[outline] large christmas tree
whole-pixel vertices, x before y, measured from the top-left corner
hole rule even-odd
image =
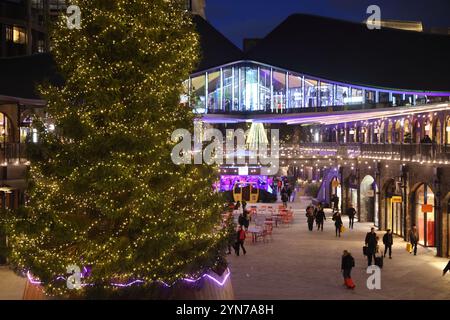
[[[40,142],[31,150],[30,187],[29,202],[14,224],[9,240],[12,261],[41,281],[47,293],[52,295],[81,294],[101,288],[108,291],[138,278],[142,287],[160,281],[171,283],[188,275],[197,275],[220,260],[219,252],[224,234],[214,231],[219,219],[220,200],[212,190],[215,171],[208,166],[176,165],[170,160],[174,144],[170,139],[174,129],[183,128],[193,132],[194,114],[186,107],[179,106],[183,80],[187,79],[198,60],[198,36],[188,14],[182,8],[181,1],[149,0],[80,0],[73,2],[81,8],[81,29],[69,29],[64,18],[51,31],[53,57],[66,81],[64,87],[46,86],[41,89],[43,98],[47,101],[48,114],[56,129],[51,131],[41,122],[34,122],[40,133]],[[81,290],[69,290],[61,276],[67,276],[68,265],[76,265],[88,272],[82,282],[88,285]]]

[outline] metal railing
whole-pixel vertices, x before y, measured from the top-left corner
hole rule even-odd
[[[0,164],[4,165],[7,164],[22,164],[28,161],[27,157],[26,148],[26,144],[22,143],[0,143]]]
[[[379,159],[422,162],[441,162],[450,161],[450,145],[430,144],[380,144],[350,143],[324,142],[326,143],[302,143],[299,145],[284,145],[281,149],[281,157],[293,158],[298,157],[332,157],[353,158],[358,157],[372,159]]]

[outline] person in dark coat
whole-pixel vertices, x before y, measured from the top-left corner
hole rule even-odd
[[[393,237],[392,233],[390,229],[387,229],[387,232],[384,234],[383,239],[383,243],[385,247],[384,253],[384,257],[386,257],[386,254],[389,249],[389,259],[392,259],[392,253]]]
[[[343,274],[344,280],[348,278],[351,278],[351,271],[355,264],[354,258],[352,257],[351,253],[344,249],[343,254],[341,261],[341,269]]]
[[[350,204],[346,212],[349,218],[349,229],[353,229],[355,214],[356,216],[356,210],[354,209],[352,204]]]
[[[245,230],[248,229],[249,225],[249,222],[248,211],[244,211],[243,214],[239,215],[238,222],[241,227],[245,228]]]
[[[309,231],[312,231],[313,229],[313,225],[315,217],[314,215],[314,211],[312,206],[308,206],[306,210],[306,214],[308,227]]]
[[[339,197],[335,194],[333,197],[332,201],[333,203],[333,210],[337,212],[339,211]]]
[[[321,204],[320,203],[317,211],[316,218],[317,230],[321,229],[322,232],[323,230],[324,221],[326,220],[326,217]]]
[[[367,247],[368,266],[372,266],[372,257],[375,262],[375,255],[377,247],[377,236],[375,232],[375,229],[372,227],[370,232],[366,234],[365,243]]]
[[[290,186],[288,186],[287,190],[288,202],[292,202],[291,201],[292,190]]]
[[[287,207],[288,196],[286,192],[282,192],[281,197],[281,199],[285,208]]]
[[[419,239],[419,236],[417,228],[415,224],[414,224],[409,232],[409,241],[412,245],[414,250],[414,255],[418,254],[417,253],[417,247]]]
[[[236,255],[239,256],[239,253],[241,247],[245,256],[246,253],[246,250],[244,246],[246,235],[244,228],[241,225],[238,230],[236,235],[237,235],[235,250]]]
[[[332,220],[335,221],[336,237],[341,236],[341,228],[343,224],[340,213],[339,212],[335,212],[333,216]]]

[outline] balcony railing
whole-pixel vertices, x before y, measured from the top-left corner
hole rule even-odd
[[[314,157],[331,157],[354,158],[359,157],[361,158],[421,162],[450,162],[450,145],[428,144],[375,144],[353,143],[339,144],[341,143],[303,143],[296,146],[290,145],[286,145],[281,148],[281,158]]]
[[[28,160],[26,154],[26,144],[22,143],[0,143],[0,164],[4,165],[11,164],[25,164]]]

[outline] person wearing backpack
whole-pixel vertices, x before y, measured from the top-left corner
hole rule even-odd
[[[243,226],[240,226],[237,233],[237,240],[235,250],[237,256],[239,256],[239,252],[241,247],[244,254],[244,255],[246,254],[246,250],[244,246],[245,238],[246,238],[246,234],[245,230]]]
[[[341,268],[343,275],[344,279],[344,283],[349,289],[353,289],[356,287],[355,286],[351,278],[351,271],[355,264],[354,258],[352,257],[351,253],[344,249],[341,261]]]

